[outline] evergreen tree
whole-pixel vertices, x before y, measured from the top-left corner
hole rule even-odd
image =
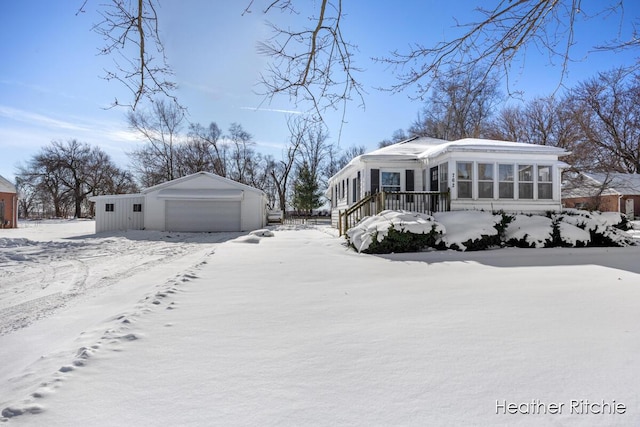
[[[295,209],[304,211],[309,215],[313,209],[319,208],[323,204],[322,197],[322,193],[317,179],[312,173],[306,161],[299,169],[294,185],[294,191],[292,204]]]

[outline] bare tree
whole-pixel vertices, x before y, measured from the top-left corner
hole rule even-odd
[[[378,143],[378,147],[381,148],[391,145],[392,145],[401,141],[408,139],[407,135],[403,129],[397,129],[397,130],[393,132],[391,139],[385,139],[381,141]]]
[[[300,169],[304,163],[313,178],[319,181],[323,178],[322,174],[325,169],[324,165],[327,158],[330,145],[326,142],[329,137],[326,127],[323,122],[314,119],[310,119],[306,126],[302,141],[300,148],[300,156],[297,163],[297,169]]]
[[[255,143],[251,134],[244,130],[240,124],[236,123],[232,123],[229,128],[229,133],[227,137],[231,147],[229,177],[235,181],[246,184],[250,183],[249,175],[255,159],[255,152],[253,148]]]
[[[580,129],[585,139],[584,143],[598,156],[598,168],[602,170],[631,173],[640,173],[640,75],[631,75],[626,69],[618,68],[607,72],[599,73],[597,77],[583,83],[573,90],[571,95]]]
[[[228,150],[226,145],[221,142],[222,133],[216,122],[212,122],[206,128],[198,123],[194,123],[190,124],[186,147],[181,155],[183,166],[195,172],[197,168],[204,170],[210,171],[220,176],[227,177]]]
[[[279,209],[284,213],[287,209],[287,195],[289,191],[289,178],[298,157],[300,148],[306,135],[309,124],[309,120],[303,116],[297,116],[287,118],[287,124],[289,131],[289,141],[282,159],[278,161],[274,161],[270,166],[270,174],[277,192]]]
[[[37,188],[37,182],[32,174],[24,173],[26,174],[21,174],[16,177],[16,186],[18,194],[18,216],[21,218],[29,218],[37,207],[37,203],[39,198],[39,194]]]
[[[431,79],[454,69],[464,72],[480,69],[484,70],[483,77],[488,77],[495,71],[508,78],[512,63],[529,48],[544,52],[548,55],[550,63],[559,62],[561,66],[559,85],[567,72],[575,43],[575,30],[577,23],[595,18],[618,16],[622,27],[624,15],[624,0],[609,0],[602,2],[585,4],[580,0],[500,0],[491,8],[479,7],[475,9],[481,18],[477,21],[456,24],[464,32],[458,37],[431,45],[416,43],[406,52],[394,51],[391,56],[378,60],[409,70],[400,75],[398,83],[389,88],[394,91],[401,91],[411,86],[417,86],[418,96],[424,96],[429,89]],[[620,33],[601,36],[601,42],[593,48],[601,50],[639,48],[640,42],[634,26],[632,34],[624,35]]]
[[[468,137],[483,137],[487,132],[488,124],[496,104],[501,96],[497,88],[498,84],[496,79],[485,78],[485,72],[476,70],[470,73],[462,73],[454,70],[448,78],[441,77],[435,80],[432,93],[422,112],[410,128],[409,133],[413,135],[439,138],[447,140],[453,140]]]
[[[136,131],[146,140],[146,144],[130,153],[134,169],[143,187],[152,186],[162,182],[169,181],[179,177],[177,157],[177,146],[184,116],[184,111],[174,103],[166,102],[162,99],[153,102],[151,111],[137,110],[128,112],[127,117],[129,126]]]
[[[32,194],[32,203],[51,204],[56,217],[65,217],[71,210],[75,217],[82,217],[88,208],[87,197],[91,195],[107,194],[117,189],[114,183],[118,183],[122,191],[136,190],[129,175],[115,166],[108,155],[99,148],[72,139],[65,143],[55,141],[50,145],[45,147],[29,161],[27,165],[19,168],[17,175],[24,191],[27,187]],[[25,214],[29,214],[29,208],[25,206]]]

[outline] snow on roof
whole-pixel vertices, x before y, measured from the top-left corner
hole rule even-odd
[[[16,193],[17,191],[15,185],[5,178],[0,175],[0,192],[11,193]]]
[[[436,156],[446,152],[459,151],[504,152],[526,154],[551,154],[561,156],[569,154],[566,150],[557,147],[517,142],[484,139],[472,138],[465,138],[459,140],[447,142],[427,149],[418,156],[421,158],[427,158]]]
[[[354,158],[334,176],[339,174],[343,170],[348,168],[358,161],[374,159],[379,160],[413,160],[418,158],[417,156],[426,149],[435,145],[446,143],[448,141],[440,139],[427,137],[413,137],[406,140],[377,149],[371,152],[360,155]]]
[[[448,152],[458,151],[481,152],[494,152],[528,154],[546,154],[560,156],[568,155],[569,152],[561,148],[550,146],[507,141],[472,138],[466,138],[454,141],[448,141],[440,139],[427,137],[415,137],[390,145],[356,157],[332,177],[330,179],[338,175],[359,161],[374,160],[382,161],[389,160],[418,160],[433,157]]]
[[[421,153],[426,149],[446,143],[448,141],[440,139],[427,137],[415,137],[384,147],[380,148],[364,155],[360,157],[379,156],[383,155],[388,156],[415,156]]]
[[[566,180],[564,184],[563,193],[563,198],[593,197],[595,195],[640,195],[640,174],[612,173],[581,173]]]
[[[627,195],[633,194],[640,195],[640,174],[612,173],[594,173],[588,174],[593,179],[601,183],[606,183],[608,187],[612,188],[619,193]]]
[[[88,198],[90,202],[95,202],[99,200],[106,199],[131,199],[143,197],[145,195],[138,193],[135,194],[124,194],[108,195],[104,195],[92,196]]]
[[[241,188],[241,189],[258,193],[265,195],[265,193],[261,190],[239,182],[208,172],[201,171],[199,172],[185,176],[169,181],[147,188],[141,192],[144,194],[146,194],[150,192],[159,190],[168,187],[172,186],[180,182],[189,181],[196,178],[201,176],[205,176],[213,180],[216,180],[228,183],[234,187]]]

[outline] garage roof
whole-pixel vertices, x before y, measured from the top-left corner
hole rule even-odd
[[[187,182],[202,176],[205,176],[214,181],[218,181],[226,183],[238,189],[238,190],[254,192],[265,196],[264,192],[256,188],[211,173],[202,171],[196,173],[172,180],[150,187],[141,192],[145,194],[167,188],[183,182]]]

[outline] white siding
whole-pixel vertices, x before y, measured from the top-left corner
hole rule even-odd
[[[102,196],[95,198],[96,226],[96,232],[115,231],[144,229],[144,213],[145,209],[144,196],[140,195],[129,195],[127,196]],[[141,205],[142,212],[134,212],[134,204]],[[106,211],[106,205],[113,205],[113,211]]]
[[[266,225],[266,197],[262,191],[209,173],[201,172],[149,188],[141,194],[132,195],[99,196],[90,198],[96,205],[96,232],[116,230],[139,229],[181,231],[248,231],[261,228]],[[142,212],[133,212],[134,203],[142,206]],[[108,204],[113,206],[113,210],[106,210]],[[206,218],[218,218],[213,220]]]

